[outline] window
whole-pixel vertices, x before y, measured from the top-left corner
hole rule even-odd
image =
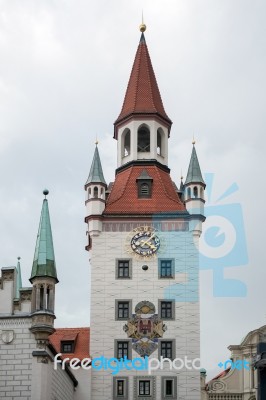
[[[131,260],[127,259],[128,260],[117,260],[116,263],[116,278],[119,279],[130,279],[132,276]]]
[[[129,155],[130,153],[130,130],[128,129],[127,128],[125,133],[124,140],[124,155],[125,157]]]
[[[132,304],[131,300],[116,300],[116,320],[125,320],[129,319],[132,312]]]
[[[140,174],[137,178],[136,180],[138,187],[138,197],[141,198],[151,198],[152,191],[153,179],[148,173],[146,169],[143,169]]]
[[[120,377],[114,377],[113,380],[113,398],[114,400],[123,399],[128,399],[128,377],[118,376]]]
[[[193,194],[195,198],[198,198],[198,188],[195,186],[193,189]]]
[[[95,186],[93,192],[93,196],[94,198],[98,198],[98,187]]]
[[[141,194],[140,192],[141,197],[149,197],[149,185],[146,183],[142,183],[141,186]]]
[[[74,353],[74,341],[61,341],[61,353]]]
[[[115,354],[115,358],[120,359],[126,357],[130,360],[132,358],[131,355],[131,349],[129,340],[115,340],[115,350],[116,348]]]
[[[177,377],[173,376],[166,376],[161,378],[162,382],[161,387],[162,397],[161,395],[162,400],[173,399],[177,399]]]
[[[139,127],[138,132],[138,144],[137,146],[138,152],[150,152],[150,132],[147,126],[143,125]]]
[[[162,278],[174,278],[174,260],[169,259],[165,260],[161,260],[163,259],[159,260],[159,277]]]
[[[160,351],[160,356],[162,356],[164,358],[169,358],[170,360],[174,359],[174,342],[173,340],[169,340],[165,341],[161,340],[159,344],[160,344],[159,353]]]
[[[145,395],[150,395],[150,380],[140,380],[139,383],[139,394],[140,396]]]
[[[134,394],[133,396],[134,400],[141,399],[145,399],[149,398],[151,399],[155,399],[156,383],[156,378],[151,376],[135,376],[134,379]]]
[[[117,395],[119,396],[123,396],[124,394],[124,380],[117,380]]]
[[[166,300],[168,301],[163,300],[159,300],[159,312],[160,318],[165,319],[174,319],[174,301],[172,300]]]
[[[157,154],[161,156],[164,156],[164,140],[165,136],[164,132],[162,128],[158,128],[160,129],[157,129]]]

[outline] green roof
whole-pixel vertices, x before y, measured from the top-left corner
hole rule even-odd
[[[55,260],[53,243],[51,226],[49,213],[48,202],[46,198],[43,201],[43,203],[40,221],[35,250],[31,276],[30,281],[35,277],[46,277],[46,276],[55,278],[57,281],[56,265]]]
[[[106,184],[106,182],[104,178],[101,162],[97,145],[96,146],[92,163],[90,170],[89,176],[86,182],[86,185],[90,183],[101,183]]]
[[[22,287],[22,281],[21,272],[20,261],[20,257],[18,257],[17,267],[16,268],[17,272],[16,287],[15,298],[18,299],[20,298],[20,290]]]
[[[190,183],[203,183],[205,186],[205,183],[203,179],[199,163],[196,151],[194,144],[193,147],[190,162],[186,179],[185,184],[186,185]]]

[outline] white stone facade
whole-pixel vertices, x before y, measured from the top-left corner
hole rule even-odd
[[[194,238],[192,232],[186,231],[164,231],[158,233],[162,242],[162,249],[158,256],[149,262],[134,259],[126,250],[126,241],[130,231],[119,231],[117,227],[122,226],[113,222],[113,231],[105,232],[105,225],[103,225],[103,232],[92,240],[93,245],[91,253],[91,336],[90,346],[92,359],[101,356],[108,358],[116,357],[115,352],[115,340],[127,339],[127,335],[123,329],[125,321],[116,321],[116,300],[132,300],[132,308],[133,312],[137,303],[146,300],[154,304],[158,314],[159,300],[168,299],[173,299],[175,307],[174,320],[164,320],[167,329],[163,336],[164,340],[173,340],[175,344],[175,358],[185,358],[186,355],[191,360],[200,358],[199,339],[199,313],[198,290],[198,263],[197,238]],[[162,377],[176,377],[177,396],[170,398],[182,400],[200,400],[200,374],[198,370],[169,371],[167,367],[162,371],[155,371],[152,375],[156,389],[154,395],[146,398],[154,400],[162,400]],[[105,372],[92,370],[92,400],[110,400],[116,398],[113,393],[113,377],[110,371]],[[147,371],[123,371],[114,377],[128,377],[128,400],[139,399],[134,388],[136,377],[142,376],[149,377]],[[163,279],[158,277],[158,261],[160,259],[174,259],[175,271],[174,279]],[[132,259],[132,279],[116,279],[116,259]],[[158,349],[149,357],[158,359]],[[140,357],[133,349],[132,359]],[[147,272],[142,269],[143,263],[148,265]],[[108,224],[108,231],[112,226]],[[142,222],[137,225],[146,225]],[[136,222],[132,227],[136,226]]]

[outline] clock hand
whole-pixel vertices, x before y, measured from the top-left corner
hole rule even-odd
[[[155,233],[150,237],[149,238],[149,239],[144,242],[144,240],[141,241],[142,246],[146,245],[146,243],[147,245],[149,241],[154,237],[156,233]]]

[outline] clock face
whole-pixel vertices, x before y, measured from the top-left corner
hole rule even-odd
[[[131,234],[129,238],[129,242],[128,251],[133,254],[137,256],[137,258],[143,259],[150,259],[155,256],[160,247],[160,240],[154,228],[147,226],[139,227],[134,230]]]

